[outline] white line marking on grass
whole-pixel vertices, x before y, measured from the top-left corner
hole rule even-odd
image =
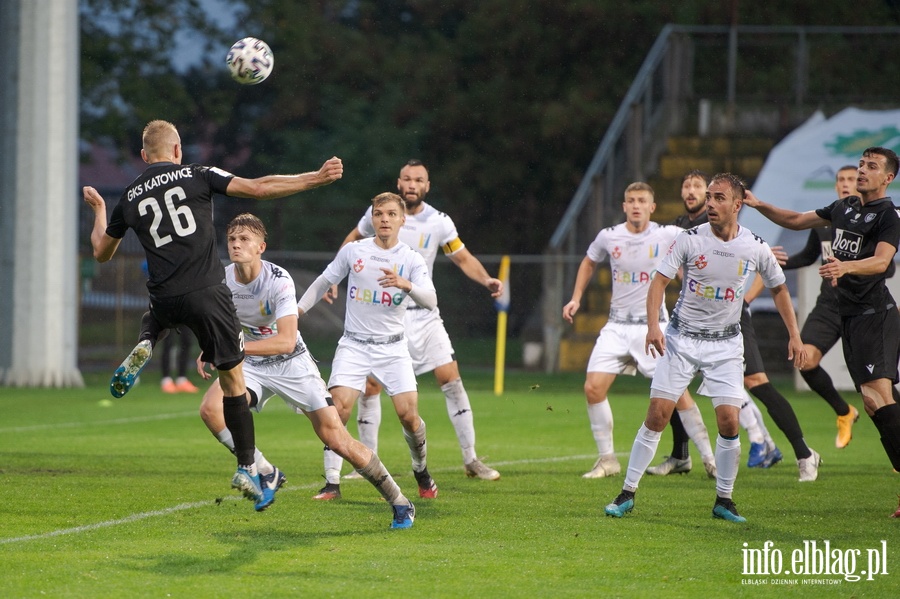
[[[39,540],[66,535],[92,531],[104,528],[131,523],[151,518],[168,515],[176,512],[216,505],[212,500],[184,503],[168,508],[134,514],[123,518],[70,528],[57,530],[39,534],[0,539],[0,545]],[[569,456],[541,458],[499,462],[491,462],[495,465],[502,466],[568,461],[595,458],[594,454]],[[316,489],[320,483],[293,485],[289,488],[282,488],[281,493],[312,489]],[[434,469],[433,472],[449,472],[458,470],[458,467]],[[228,496],[221,499],[225,501],[239,501],[245,498],[237,496]],[[142,419],[121,419],[131,421],[139,421]],[[167,417],[179,417],[173,414]],[[149,419],[161,419],[159,418],[145,418]]]
[[[52,423],[36,425],[4,428],[0,428],[0,433],[11,433],[53,429],[73,428],[89,426],[126,424],[173,419],[187,417],[196,417],[199,413],[197,409],[189,412],[174,413],[106,420],[91,420],[79,422]]]

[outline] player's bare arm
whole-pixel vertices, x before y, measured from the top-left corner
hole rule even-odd
[[[277,319],[276,323],[277,331],[276,335],[257,340],[249,340],[245,342],[245,354],[253,356],[271,356],[285,354],[292,352],[296,346],[297,341],[298,319],[298,315],[291,314]]]
[[[465,248],[463,248],[457,252],[449,255],[449,258],[471,279],[487,288],[491,293],[492,297],[497,298],[502,295],[503,289],[503,283],[498,279],[491,277],[480,261]]]
[[[893,260],[896,248],[888,242],[879,242],[876,247],[875,255],[864,259],[853,261],[842,261],[832,256],[828,258],[828,262],[820,267],[819,273],[824,279],[835,280],[847,274],[858,275],[873,275],[885,272]]]
[[[93,250],[93,256],[100,263],[110,260],[115,253],[121,241],[106,234],[107,222],[106,206],[103,198],[96,189],[90,186],[84,186],[83,191],[84,201],[90,206],[94,213],[94,222],[90,238]]]
[[[800,230],[829,225],[829,221],[821,218],[814,211],[798,212],[782,208],[763,202],[756,197],[751,191],[747,190],[742,204],[755,208],[768,219],[781,226],[793,230]]]
[[[665,338],[659,322],[659,315],[665,295],[665,289],[671,279],[657,272],[654,276],[648,288],[647,301],[647,324],[648,330],[645,343],[645,352],[655,357],[664,355],[665,351]]]
[[[580,308],[580,301],[588,284],[593,277],[597,267],[597,263],[585,256],[579,266],[571,299],[563,308],[562,315],[564,319],[570,323],[573,323],[573,318]]]
[[[807,360],[806,350],[800,336],[800,332],[791,300],[790,293],[785,283],[783,283],[770,289],[776,307],[787,329],[789,335],[788,352],[788,359],[793,361],[795,367],[799,369],[803,368]]]
[[[330,184],[342,177],[343,169],[341,159],[333,157],[324,163],[318,171],[294,175],[271,175],[253,179],[234,177],[229,183],[226,191],[229,196],[264,200],[280,198]]]

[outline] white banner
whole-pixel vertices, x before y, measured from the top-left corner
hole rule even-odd
[[[826,206],[837,199],[834,188],[836,171],[844,165],[857,165],[864,149],[873,146],[888,147],[900,154],[900,110],[882,111],[870,111],[848,108],[828,119],[818,112],[805,123],[782,140],[770,153],[752,188],[755,195],[766,202],[797,211],[806,211]],[[790,253],[803,247],[809,233],[785,231],[762,216],[756,210],[742,209],[740,222],[772,245],[782,245]]]

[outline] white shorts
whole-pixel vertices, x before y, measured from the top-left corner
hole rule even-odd
[[[647,378],[652,378],[657,367],[658,359],[646,353],[645,348],[647,329],[647,324],[629,324],[609,322],[601,329],[591,354],[587,368],[587,372],[596,372],[635,375],[638,370]]]
[[[394,343],[380,344],[366,344],[355,341],[343,336],[340,340],[332,364],[332,372],[328,382],[328,389],[338,386],[342,386],[361,391],[365,389],[366,377],[371,375],[383,386],[388,395],[392,397],[398,394],[417,390],[417,383],[406,340],[402,339]]]
[[[408,348],[413,361],[414,372],[417,376],[434,370],[440,366],[451,363],[455,360],[454,351],[449,336],[446,331],[438,309],[431,310],[423,309],[407,309],[405,317],[406,333],[408,344]]]
[[[741,334],[725,339],[700,339],[681,335],[670,326],[665,332],[666,352],[659,360],[651,385],[651,396],[677,401],[698,371],[703,374],[703,382],[699,393],[711,397],[714,406],[723,405],[741,406],[744,397],[743,380],[743,340]]]
[[[292,358],[270,364],[258,364],[245,360],[243,370],[246,387],[256,393],[259,401],[253,409],[260,413],[266,403],[273,395],[279,395],[296,413],[312,412],[331,405],[331,396],[314,360],[306,350],[305,352]]]

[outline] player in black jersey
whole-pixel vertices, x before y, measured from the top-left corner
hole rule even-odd
[[[224,283],[224,269],[218,255],[212,216],[212,200],[215,193],[244,198],[267,199],[279,198],[331,183],[342,177],[342,163],[337,157],[326,161],[319,171],[290,176],[276,175],[244,180],[220,169],[193,164],[182,165],[183,154],[180,137],[174,124],[154,119],[143,130],[141,156],[150,166],[128,186],[113,210],[108,225],[105,201],[93,187],[83,187],[84,201],[94,210],[94,222],[91,238],[94,256],[100,263],[111,259],[128,229],[133,229],[145,250],[149,273],[150,311],[144,316],[140,342],[113,377],[110,388],[117,397],[124,395],[151,356],[152,348],[161,331],[182,324],[188,326],[198,339],[204,361],[216,365],[224,395],[223,405],[226,423],[234,438],[238,469],[231,484],[256,504],[257,511],[266,508],[254,459],[255,436],[242,369],[244,354],[242,333],[228,287]]]
[[[858,410],[847,403],[836,389],[830,376],[820,365],[821,360],[840,338],[841,330],[837,291],[830,280],[823,280],[815,305],[805,320],[801,333],[809,359],[800,373],[809,387],[827,401],[837,415],[837,433],[835,444],[836,448],[845,448],[852,438],[852,427],[859,417]],[[824,263],[831,254],[831,227],[811,228],[805,248],[788,258],[779,248],[772,248],[784,270],[800,268],[810,265],[821,259]],[[840,167],[836,174],[835,189],[840,199],[856,193],[857,167],[852,165]]]
[[[826,281],[837,281],[838,303],[841,320],[841,335],[846,362],[853,381],[862,396],[865,409],[880,433],[882,443],[894,469],[900,471],[900,406],[892,397],[892,385],[898,382],[898,360],[900,356],[900,314],[885,282],[900,240],[900,217],[886,191],[898,172],[898,157],[891,149],[871,146],[864,151],[857,171],[856,190],[858,195],[840,199],[823,208],[801,213],[765,204],[750,193],[746,202],[778,225],[795,230],[832,225],[832,254],[818,272]],[[900,508],[892,516],[900,517]]]

